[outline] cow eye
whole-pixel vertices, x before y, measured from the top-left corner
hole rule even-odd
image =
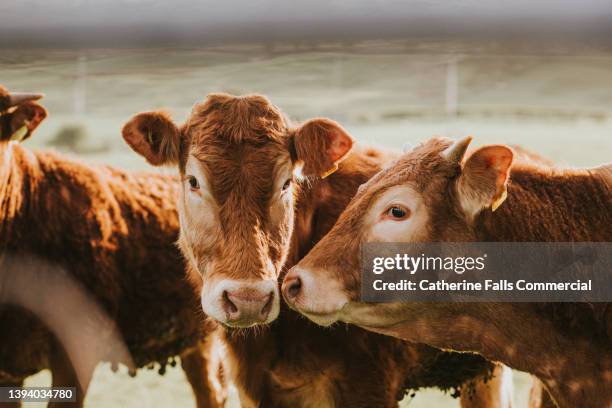
[[[191,190],[197,190],[200,188],[199,184],[197,180],[194,176],[187,176],[186,178]]]
[[[386,210],[385,215],[388,218],[394,220],[402,220],[408,218],[409,214],[409,210],[402,206],[398,205],[393,205]]]
[[[283,183],[282,190],[283,192],[287,190],[291,185],[292,181],[292,179],[287,179],[284,184]]]

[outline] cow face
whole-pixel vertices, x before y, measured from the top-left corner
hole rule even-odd
[[[341,320],[366,325],[363,320],[373,319],[379,323],[384,319],[393,318],[392,305],[370,305],[359,302],[361,280],[359,260],[361,244],[367,242],[433,242],[446,241],[465,242],[474,240],[473,219],[484,209],[494,207],[505,197],[506,185],[513,154],[506,146],[488,146],[478,149],[462,164],[467,147],[471,138],[454,143],[446,139],[433,139],[408,152],[393,165],[379,173],[362,186],[330,232],[286,275],[282,288],[285,298],[290,306],[323,326]]]
[[[130,146],[154,165],[173,164],[178,166],[182,181],[182,187],[178,205],[181,227],[179,246],[189,262],[189,276],[200,285],[202,306],[206,314],[229,326],[246,327],[275,320],[279,311],[278,278],[288,253],[293,229],[295,203],[302,179],[324,175],[346,156],[352,145],[352,138],[338,125],[329,119],[313,119],[296,128],[290,127],[281,112],[265,98],[257,95],[238,97],[222,94],[214,94],[195,106],[184,126],[176,126],[167,115],[158,112],[138,114],[123,128],[123,136]]]
[[[21,141],[30,137],[32,133],[47,116],[47,111],[40,105],[34,102],[42,97],[42,94],[20,93],[10,92],[0,84],[0,142],[4,142],[12,140]]]

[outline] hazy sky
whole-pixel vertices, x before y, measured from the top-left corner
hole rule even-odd
[[[225,39],[244,40],[299,38],[404,35],[419,33],[438,34],[478,31],[518,32],[535,31],[542,32],[599,33],[612,31],[612,1],[608,0],[356,0],[349,1],[329,0],[108,0],[0,0],[0,44],[14,41],[30,43],[60,41],[141,41],[152,37],[156,40],[182,40],[205,39],[216,41]]]

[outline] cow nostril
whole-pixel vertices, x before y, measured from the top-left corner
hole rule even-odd
[[[302,285],[301,279],[297,276],[295,279],[291,281],[287,289],[286,293],[289,298],[293,299],[297,297],[301,289]]]
[[[223,291],[222,299],[223,307],[224,311],[229,314],[234,314],[238,312],[238,308],[236,306],[230,299],[227,291]]]
[[[265,320],[267,318],[271,310],[273,304],[274,298],[274,292],[270,292],[270,293],[266,302],[261,311],[261,315]]]

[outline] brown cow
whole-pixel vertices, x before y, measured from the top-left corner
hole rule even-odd
[[[196,313],[198,302],[184,276],[184,264],[175,243],[179,226],[175,203],[178,181],[172,177],[147,173],[129,173],[105,166],[88,166],[49,152],[31,152],[12,139],[26,139],[47,114],[38,103],[12,98],[3,87],[0,95],[1,111],[2,135],[0,139],[0,386],[22,386],[25,378],[47,368],[51,369],[54,386],[77,386],[77,402],[67,406],[81,406],[96,361],[84,361],[97,353],[90,341],[118,339],[112,346],[128,348],[126,353],[109,349],[109,355],[98,355],[104,359],[125,363],[135,368],[160,363],[162,372],[168,362],[179,356],[200,407],[222,406],[225,391],[215,382],[217,371],[210,373],[205,354],[209,352],[207,337],[214,329],[214,323],[204,323],[201,314]],[[116,325],[119,336],[107,335]],[[88,329],[90,337],[82,335]],[[113,357],[126,357],[118,361]]]
[[[358,187],[394,157],[370,148],[358,147],[348,154],[354,142],[345,130],[329,119],[314,119],[296,127],[290,127],[282,113],[265,98],[257,95],[238,97],[213,93],[205,102],[197,104],[185,124],[179,127],[165,114],[159,112],[141,113],[124,125],[123,136],[129,145],[154,165],[172,164],[178,166],[183,183],[179,204],[181,226],[180,246],[188,262],[188,274],[200,293],[204,312],[225,324],[225,338],[230,354],[233,377],[244,406],[283,407],[309,406],[394,407],[407,389],[428,386],[456,387],[490,369],[490,365],[472,355],[448,353],[370,333],[350,326],[324,331],[279,304],[278,283],[285,270],[308,252],[314,243],[327,232]]]
[[[362,242],[515,241],[612,241],[612,165],[586,170],[563,170],[517,163],[511,170],[513,150],[503,145],[488,146],[478,149],[461,164],[470,138],[453,144],[448,139],[433,139],[419,146],[370,180],[359,192],[330,232],[287,276],[283,285],[283,293],[291,306],[320,324],[329,325],[338,320],[355,324],[374,331],[447,349],[477,352],[488,358],[534,374],[541,379],[560,407],[612,407],[612,308],[610,304],[444,303],[423,303],[415,302],[380,304],[359,303],[359,247]],[[494,214],[490,207],[504,199],[507,190],[507,199]]]

